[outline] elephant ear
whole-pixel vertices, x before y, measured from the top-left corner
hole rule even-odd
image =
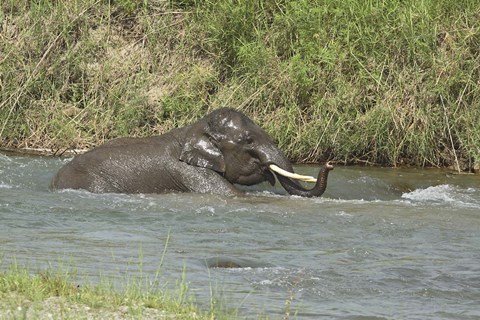
[[[214,170],[221,173],[225,172],[225,163],[223,155],[219,149],[215,145],[212,141],[211,137],[205,134],[198,134],[198,132],[189,132],[190,134],[187,133],[187,139],[180,156],[180,160],[189,164]]]

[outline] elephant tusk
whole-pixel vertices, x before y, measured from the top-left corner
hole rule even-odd
[[[269,164],[269,169],[283,176],[294,179],[306,182],[311,182],[316,183],[317,181],[318,180],[311,176],[309,176],[301,175],[287,171],[273,164],[271,164],[270,166]]]

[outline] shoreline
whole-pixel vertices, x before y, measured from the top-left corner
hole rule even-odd
[[[143,290],[141,284],[145,279],[139,278],[132,282],[126,280],[126,289],[119,290],[108,284],[94,283],[89,282],[82,284],[76,272],[66,271],[61,268],[35,271],[25,267],[14,264],[9,267],[0,269],[0,318],[5,319],[149,319],[210,319],[214,318],[231,319],[237,318],[235,312],[226,313],[211,306],[210,310],[202,308],[192,300],[185,283],[181,283],[178,288],[173,291],[154,287]]]
[[[39,148],[26,147],[24,148],[10,148],[0,147],[0,152],[8,153],[16,155],[33,156],[56,157],[60,157],[65,156],[70,157],[87,152],[90,149],[77,149],[63,148],[59,149]]]
[[[82,149],[64,148],[60,149],[38,148],[27,147],[23,148],[10,148],[0,147],[0,152],[14,155],[47,157],[73,157],[76,155],[84,153],[91,149]],[[448,170],[453,174],[476,174],[474,175],[480,174],[480,164],[474,164],[469,168],[461,170],[452,166],[446,166],[442,167],[434,166],[430,166],[418,167],[426,169],[432,168]],[[370,163],[360,162],[352,164],[348,164],[337,161],[333,164],[344,166],[356,166],[377,167],[400,168],[410,168],[415,166],[406,165],[402,166],[392,166],[385,164]],[[300,165],[314,165],[319,163],[309,162],[293,162],[293,164]]]

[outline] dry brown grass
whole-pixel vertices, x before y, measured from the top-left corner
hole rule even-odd
[[[68,3],[47,1],[33,3],[25,0],[2,2],[0,20],[0,141],[3,147],[38,147],[59,149],[91,147],[118,136],[138,136],[159,134],[191,122],[213,109],[225,105],[239,108],[252,117],[268,131],[292,160],[302,162],[333,160],[342,163],[382,164],[386,165],[455,166],[461,169],[471,168],[480,161],[480,79],[480,4],[470,0],[459,6],[451,0],[415,2],[396,1],[376,5],[354,0],[329,5],[321,1],[241,2],[226,0],[213,4],[190,1],[156,1],[140,2],[121,0],[107,3],[91,0]]]

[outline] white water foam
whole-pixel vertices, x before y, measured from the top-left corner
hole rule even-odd
[[[422,189],[417,189],[411,192],[405,193],[402,194],[402,198],[417,201],[432,201],[451,202],[455,200],[452,197],[452,195],[455,191],[453,187],[447,184],[442,185],[433,186]]]
[[[0,183],[0,189],[11,189],[12,187],[12,186],[5,184],[1,182]]]
[[[417,202],[434,202],[459,206],[466,207],[479,207],[480,203],[471,194],[475,192],[472,188],[464,189],[459,188],[448,184],[433,186],[422,189],[417,189],[411,192],[405,193],[402,194],[402,198],[405,199]]]

